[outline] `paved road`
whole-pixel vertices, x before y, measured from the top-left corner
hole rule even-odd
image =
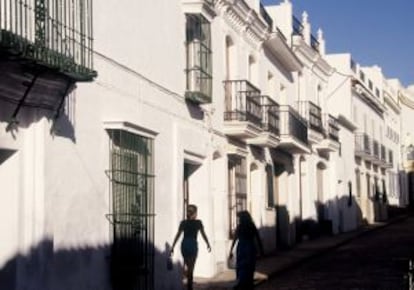
[[[254,288],[260,290],[298,290],[374,290],[404,290],[409,289],[409,283],[407,277],[409,260],[414,258],[414,216],[403,221],[373,232],[368,233],[322,256],[313,259],[292,270],[282,273],[265,283]]]

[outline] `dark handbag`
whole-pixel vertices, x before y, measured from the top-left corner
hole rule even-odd
[[[230,255],[227,259],[227,265],[228,269],[236,269],[236,257],[234,254],[231,258]]]

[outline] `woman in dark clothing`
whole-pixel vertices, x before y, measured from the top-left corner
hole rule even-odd
[[[237,250],[236,269],[237,285],[234,289],[247,290],[252,290],[254,286],[254,274],[256,263],[256,257],[257,253],[255,241],[256,240],[258,244],[260,252],[263,256],[263,246],[257,229],[248,211],[242,211],[238,213],[239,220],[231,247],[230,252],[229,259],[233,259],[233,251],[236,241],[238,241]]]
[[[194,205],[188,205],[187,210],[187,219],[180,222],[179,228],[172,245],[171,254],[173,253],[173,249],[181,234],[184,233],[184,237],[181,244],[181,251],[187,271],[187,290],[193,290],[193,273],[196,260],[198,252],[197,235],[199,231],[200,231],[203,238],[207,245],[208,252],[210,252],[211,248],[203,227],[201,220],[197,219],[197,207]]]

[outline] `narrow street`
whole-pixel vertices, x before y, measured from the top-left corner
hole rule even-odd
[[[256,289],[264,290],[269,289],[285,290],[290,289],[339,290],[346,289],[365,290],[378,289],[391,290],[414,289],[409,287],[410,283],[408,272],[410,260],[414,260],[414,216],[376,231],[370,232],[328,253],[313,259],[292,270],[279,274],[265,283],[260,285]]]

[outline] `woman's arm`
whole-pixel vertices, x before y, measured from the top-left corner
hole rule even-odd
[[[260,253],[263,257],[264,253],[263,246],[261,238],[259,234],[259,232],[255,226],[255,236],[258,243]]]
[[[204,229],[203,225],[200,230],[201,232],[201,234],[203,238],[207,245],[207,248],[208,252],[211,252],[211,248],[207,237],[204,230]]]
[[[230,249],[229,258],[231,259],[233,256],[233,249],[235,245],[238,235],[237,234],[237,228],[236,231],[234,235]]]
[[[180,225],[175,237],[171,248],[170,255],[172,254],[174,249],[175,245],[177,242],[180,236],[183,231],[181,224]]]

